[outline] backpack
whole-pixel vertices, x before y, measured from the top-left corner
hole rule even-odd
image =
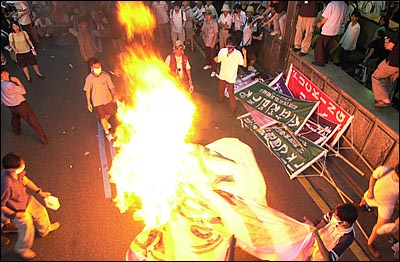
[[[170,14],[171,24],[173,21],[173,15],[174,9],[172,9],[170,10]],[[182,27],[184,25],[183,12],[182,8],[181,10],[180,8],[182,23]]]

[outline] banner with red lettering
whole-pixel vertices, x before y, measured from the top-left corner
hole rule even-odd
[[[295,67],[292,64],[289,69],[288,76],[286,80],[286,84],[294,96],[299,99],[310,101],[320,101],[319,106],[315,112],[321,117],[339,125],[339,127],[336,132],[329,141],[329,143],[331,146],[335,145],[351,123],[353,116],[348,113],[313,83],[302,73]]]

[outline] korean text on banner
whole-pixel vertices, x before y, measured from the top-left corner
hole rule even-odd
[[[321,116],[326,119],[332,122],[340,125],[336,134],[332,136],[331,140],[329,142],[332,147],[340,138],[350,124],[352,120],[353,116],[348,113],[313,83],[295,67],[292,64],[289,69],[289,74],[286,80],[286,84],[296,98],[297,98],[309,101],[319,101],[320,103],[318,108],[316,112]]]
[[[328,141],[330,140],[333,135],[335,135],[339,127],[339,125],[328,120],[319,115],[314,112],[312,116],[308,119],[306,123],[298,134],[306,138],[315,144],[322,146]],[[283,73],[280,73],[268,86],[275,90],[280,92],[291,97],[294,97],[290,90],[286,85],[286,81],[283,76]],[[253,118],[259,126],[263,127],[267,126],[259,123],[263,123],[258,120],[252,112],[246,107],[244,108],[251,113]],[[265,120],[271,124],[275,124],[270,121]],[[269,119],[268,117],[264,116],[264,119]]]
[[[300,136],[297,136],[279,125],[275,125],[261,129],[249,115],[240,119],[245,126],[255,133],[255,134],[271,151],[283,164],[286,170],[289,175],[290,179],[294,178],[322,157],[326,156],[327,150],[322,148],[306,139]]]
[[[311,116],[318,106],[319,102],[314,102],[306,101],[290,97],[278,92],[263,84],[258,81],[236,93],[235,96],[244,103],[254,108],[268,117],[286,125],[291,130],[296,134],[300,131],[309,117]]]

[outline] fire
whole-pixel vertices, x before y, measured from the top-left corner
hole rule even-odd
[[[126,28],[126,32],[128,40],[131,40],[135,34],[139,34],[152,35],[148,33],[155,28],[155,19],[151,13],[148,7],[141,2],[133,1],[119,1],[118,4],[119,20]]]
[[[169,69],[152,48],[151,44],[138,41],[131,41],[126,51],[120,58],[119,65],[124,73],[130,99],[119,105],[117,116],[120,123],[116,131],[116,140],[113,145],[118,148],[118,152],[114,158],[110,170],[111,182],[115,183],[118,195],[113,199],[122,213],[131,208],[135,209],[134,218],[144,220],[146,227],[154,227],[164,224],[169,218],[170,212],[180,201],[182,194],[179,189],[179,184],[185,180],[183,172],[180,172],[184,158],[192,149],[185,141],[191,130],[195,108],[187,92],[179,88],[177,82],[169,73]],[[138,34],[142,37],[142,40],[151,39],[154,26],[154,19],[149,10],[142,2],[119,2],[119,9],[120,21],[127,25],[127,34],[131,40]]]

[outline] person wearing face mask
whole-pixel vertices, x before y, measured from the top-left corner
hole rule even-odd
[[[51,223],[48,214],[47,210],[37,199],[27,192],[27,188],[34,192],[39,196],[45,198],[52,193],[44,191],[28,178],[25,168],[25,161],[21,154],[14,152],[9,152],[2,158],[2,165],[4,169],[1,174],[1,210],[6,217],[11,219],[18,229],[18,237],[13,250],[24,259],[32,259],[37,255],[32,249],[35,237],[35,228],[41,237],[45,237],[51,232],[57,230],[60,226],[60,222]]]
[[[218,56],[214,57],[214,61],[217,63],[221,63],[220,73],[218,77],[218,99],[217,103],[220,104],[224,103],[224,92],[226,87],[229,95],[230,107],[231,111],[230,116],[232,117],[236,115],[236,99],[234,95],[234,84],[236,81],[238,69],[239,65],[247,68],[247,57],[246,59],[247,51],[245,48],[242,48],[242,53],[238,50],[235,49],[235,43],[234,38],[230,36],[226,41],[226,47],[219,50]]]
[[[107,138],[110,141],[114,139],[113,135],[110,131],[111,127],[112,127],[108,120],[109,120],[111,116],[114,116],[117,110],[116,99],[116,93],[114,84],[111,79],[110,75],[106,72],[102,71],[101,64],[99,60],[95,58],[91,58],[89,61],[91,72],[86,76],[85,84],[83,89],[86,94],[87,105],[87,109],[91,112],[95,110],[96,115],[100,122],[100,123],[104,130]]]
[[[311,261],[337,261],[348,247],[352,244],[355,238],[354,226],[353,226],[357,219],[358,215],[357,207],[350,203],[341,203],[336,205],[335,209],[326,213],[320,221],[316,223],[311,222],[307,217],[304,217],[305,223],[310,225],[314,236],[315,240],[311,255]]]

